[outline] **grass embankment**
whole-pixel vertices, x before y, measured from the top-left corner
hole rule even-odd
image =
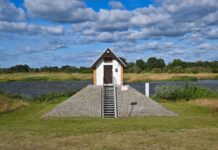
[[[153,81],[194,81],[204,79],[218,79],[218,74],[208,73],[200,73],[196,74],[188,73],[138,73],[140,74],[134,73],[127,73],[125,74],[124,75],[124,80],[127,82],[136,82]]]
[[[57,81],[74,80],[91,80],[92,78],[92,74],[88,74],[70,73],[14,73],[10,74],[0,74],[0,82],[4,82],[19,81]]]
[[[4,94],[0,92],[0,114],[7,112],[9,112],[17,109],[22,107],[26,105],[26,103],[19,99],[16,99],[11,97],[6,94]]]
[[[199,79],[218,79],[218,74],[212,73],[199,73],[197,74],[185,73],[138,73],[140,74],[134,73],[124,73],[124,80],[126,83],[135,82],[154,81],[195,81]],[[92,74],[88,74],[70,73],[59,73],[55,72],[57,73],[22,73],[4,74],[0,74],[0,82],[20,81],[56,81],[75,80],[92,80],[93,76]]]
[[[156,89],[156,92],[153,98],[159,101],[165,100],[172,101],[189,101],[189,103],[194,104],[199,106],[203,106],[208,108],[211,112],[218,112],[218,91],[210,89],[203,87],[195,86],[191,85],[191,86],[187,84],[183,87],[182,88],[174,86],[168,85],[163,86]]]
[[[180,116],[176,117],[151,117],[116,119],[80,118],[41,118],[42,115],[60,102],[67,98],[67,94],[62,97],[58,96],[48,96],[54,98],[52,103],[50,98],[43,98],[36,102],[31,102],[26,106],[11,112],[2,114],[0,117],[0,149],[8,150],[9,149],[47,149],[92,149],[115,149],[119,150],[124,149],[126,150],[131,149],[194,149],[198,150],[205,149],[216,149],[218,146],[218,113],[210,111],[209,107],[193,103],[182,101],[176,102],[164,101],[163,105],[171,110],[175,111]],[[214,101],[218,101],[216,98]]]

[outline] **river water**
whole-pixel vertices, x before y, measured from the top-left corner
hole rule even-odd
[[[59,92],[72,91],[79,90],[92,83],[91,81],[56,81],[52,82],[44,81],[38,81],[36,82],[4,82],[0,83],[0,91],[3,91],[8,93],[17,94],[21,95],[25,97],[39,96],[51,92]],[[213,89],[218,90],[218,80],[199,80],[195,82],[168,82],[170,81],[162,82],[164,81],[156,82],[149,82],[150,84],[150,95],[152,95],[155,93],[155,89],[163,85],[175,85],[181,87],[185,85],[186,83],[199,86],[202,86]],[[140,92],[144,94],[145,92],[145,83],[130,83],[129,85],[134,88]]]

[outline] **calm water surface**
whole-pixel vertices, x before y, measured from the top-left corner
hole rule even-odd
[[[10,93],[17,94],[27,97],[37,96],[51,92],[59,92],[72,91],[79,90],[92,83],[91,81],[58,81],[52,82],[42,81],[39,81],[35,82],[6,82],[0,83],[0,90],[3,91]],[[152,95],[155,93],[155,89],[160,86],[165,85],[175,85],[179,87],[180,87],[184,86],[187,82],[164,82],[160,81],[162,82],[150,82],[150,95]],[[195,82],[189,82],[187,83],[199,86],[203,86],[209,88],[218,90],[218,80],[199,80]],[[134,88],[140,92],[144,94],[145,88],[145,84],[143,83],[130,83],[129,85]]]

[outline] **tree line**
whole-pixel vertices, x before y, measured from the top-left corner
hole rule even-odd
[[[162,58],[151,57],[146,60],[145,62],[143,59],[139,59],[134,62],[131,62],[127,63],[125,59],[121,58],[127,65],[127,67],[124,71],[128,73],[135,73],[148,72],[159,73],[163,72],[172,73],[192,73],[207,72],[218,73],[218,61],[207,61],[187,62],[183,61],[180,59],[175,59],[171,62],[167,64],[165,62]],[[61,67],[53,66],[46,66],[39,68],[32,68],[27,65],[17,65],[7,68],[0,68],[0,73],[7,73],[28,72],[56,72],[77,73],[92,73],[92,69],[88,67],[78,67],[67,65]]]
[[[0,68],[0,73],[20,73],[25,72],[23,73],[32,72],[58,72],[75,73],[92,73],[92,69],[87,67],[78,67],[67,65],[61,67],[53,66],[46,66],[39,68],[32,68],[27,65],[17,65],[7,68]]]
[[[136,73],[145,72],[162,73],[160,72],[175,73],[192,73],[207,72],[218,73],[218,61],[205,61],[187,62],[183,61],[180,59],[175,59],[171,62],[167,64],[165,62],[162,58],[151,57],[146,60],[145,62],[143,59],[136,60],[135,62],[131,62],[127,64],[128,66],[125,72]]]

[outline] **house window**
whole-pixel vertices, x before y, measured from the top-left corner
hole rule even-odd
[[[117,69],[116,67],[115,72],[118,72],[118,68]]]
[[[105,59],[104,57],[104,62],[112,62],[112,57],[106,57]]]

